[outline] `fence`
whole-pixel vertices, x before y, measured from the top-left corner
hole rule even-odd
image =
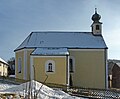
[[[0,76],[0,81],[4,82],[2,83],[7,82],[15,84],[19,84],[27,82],[29,80],[17,79],[19,78],[10,77]]]
[[[71,87],[63,85],[53,84],[49,84],[51,83],[47,84],[49,86],[56,89],[57,88],[58,88],[70,94],[71,95],[77,96],[80,97],[94,98],[97,99],[95,98],[106,99],[120,99],[120,88],[119,90],[115,89],[102,89],[88,88],[77,87],[73,86]]]
[[[120,99],[120,92],[116,90],[104,89],[98,89],[84,88],[71,88],[73,89],[69,89],[68,92],[71,92],[72,95],[82,96],[87,97],[98,98],[111,99],[109,98],[114,99]]]

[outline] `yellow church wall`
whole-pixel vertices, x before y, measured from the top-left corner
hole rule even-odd
[[[84,51],[86,50],[78,50],[74,51],[70,50],[70,56],[73,56],[75,59],[75,72],[72,74],[73,78],[73,82],[74,86],[79,86],[91,88],[105,88],[106,84],[106,72],[104,71],[106,71],[105,67],[106,69],[105,62],[105,57],[104,52],[105,54],[104,50],[96,49],[97,50],[87,49],[89,50]]]
[[[16,61],[15,62],[17,62],[15,63],[16,64],[15,66],[17,67],[15,68],[16,70],[15,70],[15,73],[16,73],[16,78],[19,78],[19,79],[30,80],[30,55],[31,53],[34,49],[23,49],[15,52]],[[21,73],[18,73],[18,60],[20,58],[22,59],[22,70],[21,70]],[[25,68],[25,66],[27,67]],[[25,74],[25,73],[27,73]],[[25,70],[26,69],[26,70]]]
[[[30,70],[30,66],[34,65],[35,69],[35,76],[34,74],[35,80],[43,82],[45,80],[46,76],[46,74],[48,75],[48,78],[46,82],[49,83],[65,84],[65,86],[68,82],[68,77],[67,79],[68,74],[67,69],[67,56],[30,56],[30,55],[33,50],[34,49],[32,49],[27,50],[26,48],[26,52],[23,50],[16,51],[16,69],[15,67],[16,78],[23,79],[24,79],[25,73],[24,74],[25,70],[24,65],[28,66],[27,67],[27,71],[26,69],[27,75],[27,80],[30,80],[31,71]],[[95,50],[89,49],[83,49],[74,50],[76,49],[71,49],[69,50],[70,54],[70,57],[73,57],[75,61],[75,66],[74,70],[76,70],[72,74],[73,85],[75,86],[79,86],[93,88],[104,88],[106,87],[106,83],[105,62],[105,53],[104,49],[93,49]],[[53,60],[55,63],[55,71],[54,73],[46,73],[45,71],[45,64],[47,60]],[[18,73],[18,58],[22,58],[22,69],[21,73]],[[32,60],[30,59],[31,57],[32,59]],[[26,60],[25,58],[26,56]]]
[[[16,78],[23,79],[24,75],[24,50],[20,50],[16,52],[15,55],[16,59],[15,64],[15,74]],[[20,57],[22,61],[21,63],[22,67],[21,65],[21,73],[18,72],[18,60]]]
[[[57,56],[59,57],[54,56],[56,57],[50,56],[49,57],[45,56],[47,57],[33,57],[33,63],[35,70],[35,76],[34,74],[35,80],[43,82],[45,80],[46,76],[47,75],[48,75],[48,79],[47,79],[46,83],[51,83],[62,84],[66,85],[67,80],[66,79],[66,75],[67,77],[66,72],[66,56],[61,57]],[[45,63],[49,60],[51,60],[55,62],[55,72],[53,73],[46,73],[45,67]]]

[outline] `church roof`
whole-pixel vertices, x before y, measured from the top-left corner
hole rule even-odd
[[[107,47],[102,36],[101,35],[97,36],[94,35],[90,32],[57,32],[53,31],[55,32],[49,31],[51,32],[33,32],[24,40],[20,46],[15,49],[15,51],[25,48],[39,48],[37,47],[42,48],[60,48],[58,47],[65,48],[70,48],[75,49],[73,48],[78,49],[76,48],[82,49],[91,48],[89,49],[95,48],[102,49],[107,48]]]
[[[51,55],[69,55],[68,49],[66,48],[36,48],[32,53],[31,55],[44,55],[42,56]]]

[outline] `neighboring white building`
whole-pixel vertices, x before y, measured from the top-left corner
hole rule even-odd
[[[0,59],[0,76],[7,76],[8,74],[8,63],[1,58]]]

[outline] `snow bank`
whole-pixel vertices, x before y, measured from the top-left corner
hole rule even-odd
[[[25,83],[24,83],[20,85],[15,85],[7,89],[3,90],[3,92],[8,93],[9,92],[19,94],[25,97],[26,96],[28,96],[28,94],[32,95],[32,96],[37,94],[37,98],[39,99],[43,98],[41,99],[83,99],[83,98],[72,96],[71,96],[68,94],[60,90],[54,90],[51,88],[45,85],[43,85],[40,83],[36,81],[32,80],[32,81]]]
[[[0,92],[2,92],[2,91],[15,86],[14,84],[1,83],[0,84]]]

